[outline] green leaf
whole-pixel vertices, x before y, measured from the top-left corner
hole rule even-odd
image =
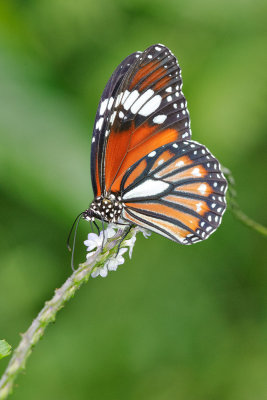
[[[10,355],[11,351],[11,346],[4,340],[0,340],[0,359],[1,359],[9,355]]]

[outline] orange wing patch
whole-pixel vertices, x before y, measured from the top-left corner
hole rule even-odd
[[[138,165],[131,173],[129,177],[127,179],[124,186],[126,188],[136,180],[144,171],[147,165],[146,161],[144,160],[142,160]]]
[[[109,136],[106,150],[105,165],[105,181],[106,189],[108,190],[112,184],[116,174],[120,167],[123,159],[128,149],[129,144],[129,140],[132,130],[132,129],[122,131],[116,131],[118,132],[111,131]],[[119,150],[118,148],[119,145]]]
[[[132,130],[131,134],[132,133],[133,133],[130,139],[129,148],[129,150],[131,150],[135,147],[139,145],[145,141],[151,136],[152,136],[155,130],[156,130],[156,126],[150,126],[147,122],[146,124],[142,124],[140,127],[135,129],[133,125]]]
[[[194,199],[186,198],[172,195],[168,195],[163,198],[163,199],[179,205],[181,205],[190,209],[198,213],[202,216],[207,212],[211,210],[210,209],[206,203],[207,202],[198,199]]]
[[[157,61],[151,61],[151,62],[139,69],[136,74],[135,74],[130,86],[130,89],[132,89],[142,80],[144,81],[140,84],[139,91],[142,91],[148,87],[156,81],[157,81],[155,85],[154,86],[154,90],[158,90],[167,85],[171,78],[168,76],[166,76],[166,69],[163,67],[159,67],[159,62]]]
[[[185,170],[181,172],[178,172],[175,174],[164,179],[168,182],[172,182],[173,183],[183,179],[190,178],[204,178],[207,174],[208,173],[205,168],[200,165],[190,168]],[[180,162],[179,160],[177,164],[181,163]]]
[[[138,146],[142,144],[142,148],[146,148],[147,150],[144,155],[145,155],[159,147],[172,142],[178,139],[179,134],[177,130],[173,129],[166,129],[160,132],[154,133],[158,126],[149,126],[148,124],[144,124],[135,130],[134,134],[132,136],[129,151],[134,150]]]
[[[155,177],[159,178],[163,178],[166,175],[172,172],[178,168],[180,167],[181,168],[187,165],[191,165],[192,164],[192,160],[187,156],[183,156],[173,162],[157,173],[156,172]]]
[[[167,150],[163,152],[154,163],[150,171],[152,171],[156,169],[158,167],[164,163],[168,161],[173,157],[174,153],[173,153],[169,150]]]
[[[205,182],[194,182],[196,183],[181,185],[175,188],[174,190],[178,192],[185,192],[197,194],[199,195],[208,197],[213,191],[212,187],[207,183]]]
[[[149,85],[153,84],[153,82],[157,81],[155,85],[154,86],[154,90],[158,90],[165,86],[170,80],[170,77],[163,75],[166,75],[166,68],[165,70],[162,66],[161,68],[159,68],[152,73],[144,80],[140,86],[140,89],[141,91],[148,87]]]
[[[191,231],[187,230],[184,229],[178,226],[173,224],[170,222],[148,216],[145,216],[145,220],[153,224],[154,228],[153,227],[148,225],[148,224],[143,223],[131,215],[125,210],[124,211],[124,217],[134,223],[154,231],[162,235],[165,235],[156,227],[163,229],[166,232],[171,234],[177,238],[177,240],[183,241],[183,240],[187,235],[191,233]],[[143,216],[139,214],[142,219]],[[169,237],[166,233],[165,236]],[[133,213],[135,214],[134,210]]]
[[[199,225],[199,223],[200,219],[196,217],[191,215],[175,209],[170,206],[162,205],[163,204],[153,203],[152,202],[147,204],[145,203],[137,204],[139,203],[125,203],[126,206],[134,209],[138,209],[146,211],[151,211],[156,213],[160,215],[164,215],[170,217],[179,221],[190,228],[191,229],[195,231]]]
[[[119,191],[122,178],[128,168],[132,166],[136,162],[157,148],[177,140],[179,133],[174,129],[167,129],[158,133],[153,133],[157,127],[145,124],[134,130],[134,128],[130,128],[129,130],[120,132],[111,132],[108,143],[106,157],[106,188],[108,191],[110,187],[113,192]],[[120,147],[118,152],[118,143]],[[125,158],[124,157],[127,151],[128,152]]]
[[[156,62],[150,62],[138,70],[134,76],[134,77],[131,83],[130,88],[131,89],[136,86],[137,83],[146,76],[147,76],[149,72],[150,72],[155,68],[158,63]]]
[[[159,90],[165,86],[170,82],[170,77],[168,76],[166,76],[164,77],[157,82],[154,87],[154,90]]]

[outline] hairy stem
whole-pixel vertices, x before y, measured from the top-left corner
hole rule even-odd
[[[107,259],[114,255],[117,250],[118,244],[123,234],[123,230],[119,230],[115,236],[109,240],[107,244],[102,251],[99,248],[85,263],[80,265],[78,269],[72,274],[60,288],[55,290],[55,293],[51,300],[47,301],[42,309],[32,323],[26,332],[22,334],[22,338],[18,346],[14,351],[11,359],[0,381],[0,400],[4,400],[12,391],[15,380],[21,371],[25,368],[26,362],[32,352],[33,346],[35,346],[43,335],[46,328],[49,324],[55,320],[57,312],[61,309],[70,298],[73,297],[82,284],[87,282],[93,270],[97,267],[103,266]],[[127,238],[132,235],[130,232]],[[121,245],[123,246],[123,241]]]
[[[228,203],[230,210],[238,220],[248,227],[263,235],[263,236],[267,236],[267,228],[264,226],[255,221],[246,215],[240,208],[236,199],[237,195],[236,197],[235,181],[230,170],[225,167],[222,167],[222,170],[228,182]]]
[[[267,228],[247,216],[239,207],[236,203],[232,203],[232,205],[230,200],[230,202],[231,210],[235,217],[245,225],[250,228],[256,231],[264,236],[267,236]]]
[[[85,282],[87,282],[92,272],[95,268],[103,266],[109,258],[116,254],[119,242],[123,248],[124,241],[128,240],[134,233],[129,232],[125,238],[123,230],[119,229],[115,236],[109,240],[103,250],[99,249],[83,264],[68,278],[61,288],[55,290],[55,293],[51,300],[47,301],[44,306],[27,331],[22,336],[22,338],[18,346],[14,351],[13,355],[0,381],[0,400],[4,400],[12,391],[15,380],[21,371],[25,368],[26,362],[32,351],[33,346],[37,344],[40,339],[43,335],[46,328],[49,324],[55,320],[57,313]],[[236,201],[236,195],[234,185],[234,180],[229,170],[223,167],[223,171],[228,181],[229,186],[228,197],[229,206],[234,215],[244,224],[261,234],[267,237],[267,228],[260,224],[254,221],[241,211]]]

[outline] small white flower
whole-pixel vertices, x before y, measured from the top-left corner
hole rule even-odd
[[[129,250],[129,257],[132,257],[133,248],[135,244],[136,240],[136,236],[138,232],[142,232],[145,238],[149,237],[151,233],[145,229],[140,227],[135,227],[131,229],[131,230],[129,239],[123,241],[123,247],[119,249],[119,252],[108,259],[104,265],[100,267],[96,267],[90,275],[94,278],[98,276],[105,277],[108,275],[108,271],[116,271],[119,265],[121,265],[125,262],[123,255],[125,253]],[[110,243],[106,248],[108,252],[114,247],[115,243],[113,242],[120,240],[120,235],[122,234],[124,226],[118,226],[110,224],[105,231],[101,231],[99,236],[94,233],[88,233],[88,239],[84,241],[85,246],[87,246],[87,250],[88,252],[86,258],[90,260],[90,257],[98,251],[101,257],[100,250],[107,242],[107,240],[114,237],[114,241]]]
[[[137,230],[138,228],[137,232],[140,231],[138,232],[142,232],[144,237],[147,238],[150,236],[151,236],[151,232],[144,228],[142,228],[138,227]]]
[[[102,242],[102,238],[96,234],[94,233],[89,233],[88,235],[88,239],[84,241],[85,246],[87,246],[87,251],[90,251],[100,246],[101,246]]]
[[[106,277],[108,274],[108,270],[106,265],[104,265],[104,267],[99,269],[99,273],[101,277]]]
[[[129,256],[131,260],[134,245],[136,241],[136,234],[134,234],[131,238],[124,241],[123,244],[125,246],[129,247]]]
[[[103,231],[101,231],[99,237],[97,234],[93,233],[89,233],[88,235],[88,239],[84,241],[85,246],[87,246],[87,251],[92,252],[89,254],[87,254],[87,258],[93,254],[98,248],[102,247],[102,245],[104,246],[107,241],[107,239],[113,236],[114,236],[115,232],[114,228],[108,227],[107,228],[104,232],[104,241],[103,238]],[[91,251],[95,249],[97,249],[93,252]]]
[[[108,275],[108,271],[116,271],[118,266],[123,264],[125,260],[124,259],[122,256],[127,250],[126,248],[121,248],[118,254],[110,258],[104,265],[105,266],[98,267],[94,269],[91,275],[94,278],[100,275],[101,277],[105,277]]]
[[[94,278],[100,275],[100,276],[105,277],[107,276],[108,272],[107,267],[105,266],[101,266],[103,267],[99,267],[95,268],[91,274],[91,277]]]
[[[123,264],[125,260],[124,259],[122,256],[128,250],[125,248],[121,248],[118,254],[108,260],[105,264],[106,265],[109,271],[116,271],[118,266]]]

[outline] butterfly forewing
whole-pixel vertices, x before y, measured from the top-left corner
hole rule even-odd
[[[107,83],[100,100],[97,111],[95,121],[93,132],[91,150],[91,178],[95,197],[96,196],[100,196],[104,189],[104,161],[105,147],[106,145],[108,128],[110,124],[110,119],[112,115],[112,111],[114,108],[114,99],[117,99],[117,95],[124,80],[127,72],[131,67],[141,52],[135,52],[124,59],[116,69]]]
[[[118,67],[112,76],[105,89],[98,108],[93,138],[91,160],[93,185],[95,194],[119,191],[121,181],[127,169],[142,157],[159,147],[175,141],[191,138],[190,121],[185,98],[181,90],[182,86],[181,72],[177,61],[169,49],[162,45],[155,45],[150,47],[142,53],[135,53],[125,59]]]
[[[156,149],[133,165],[126,173],[121,183],[122,200],[125,206],[122,217],[127,221],[140,225],[174,240],[184,244],[191,244],[206,238],[220,226],[221,219],[226,207],[225,193],[227,188],[227,182],[221,171],[219,163],[204,146],[192,141],[178,141]]]

